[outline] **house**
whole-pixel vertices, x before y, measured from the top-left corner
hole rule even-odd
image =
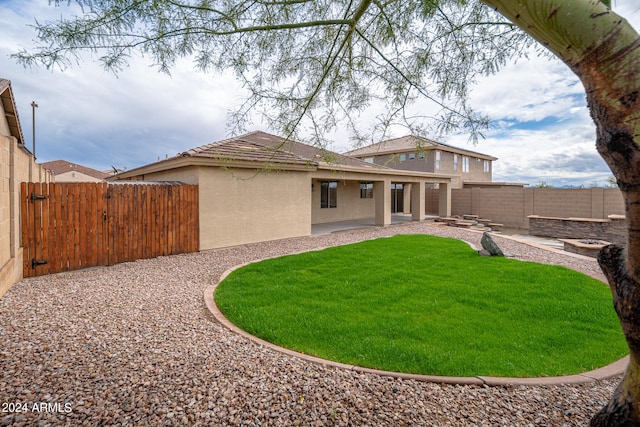
[[[405,203],[398,210],[411,213],[413,221],[422,221],[425,215],[425,189],[427,184],[439,184],[439,213],[444,216],[450,215],[451,193],[451,179],[449,175],[393,169],[258,131],[191,149],[174,157],[124,172],[110,179],[117,180],[176,181],[199,185],[200,250],[264,241],[310,235],[312,224],[318,224],[374,217],[376,225],[385,226],[391,223],[393,186],[401,185],[411,196],[410,206]]]
[[[100,171],[63,160],[57,160],[53,161],[41,163],[43,167],[51,172],[54,177],[56,183],[67,182],[98,182],[103,181],[111,175],[110,173]]]
[[[372,163],[398,169],[443,174],[451,176],[453,188],[462,188],[468,185],[476,185],[480,183],[488,183],[492,181],[492,164],[497,158],[492,156],[452,146],[416,136],[410,135],[388,140],[350,151],[344,154]]]

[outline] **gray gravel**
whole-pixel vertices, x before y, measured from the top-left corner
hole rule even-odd
[[[206,252],[145,260],[109,267],[24,280],[13,287],[0,301],[0,411],[0,425],[236,425],[373,426],[434,425],[478,426],[583,425],[609,399],[620,378],[583,385],[523,387],[454,386],[403,380],[323,367],[264,348],[231,332],[216,323],[203,305],[202,291],[230,267],[256,259],[400,233],[428,233],[463,238],[479,247],[481,234],[449,227],[412,223],[393,226],[255,244]],[[579,270],[598,272],[596,262],[566,256],[496,237],[503,250],[523,259],[566,265]]]

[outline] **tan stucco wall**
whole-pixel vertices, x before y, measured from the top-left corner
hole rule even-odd
[[[484,160],[479,158],[469,157],[469,173],[462,173],[462,177],[463,181],[484,182],[491,181],[492,177],[492,162],[489,161],[489,172],[484,172]],[[460,162],[459,169],[462,165]],[[459,161],[462,162],[462,159]]]
[[[200,205],[200,241],[201,249],[209,249],[241,244],[301,236],[311,235],[311,180],[307,172],[262,172],[257,174],[252,170],[235,169],[230,171],[208,167],[199,170]]]
[[[434,159],[432,151],[425,152],[425,158],[419,158],[419,154],[417,151],[413,152],[415,159],[409,159],[409,153],[404,153],[406,157],[404,161],[400,161],[400,154],[389,154],[374,156],[374,162],[377,164],[397,169],[425,172],[434,172]]]
[[[311,200],[312,206],[312,213],[311,222],[315,224],[374,217],[375,215],[375,198],[360,199],[360,181],[332,179],[313,179],[313,188]],[[338,181],[337,194],[337,204],[336,208],[321,208],[321,181]]]

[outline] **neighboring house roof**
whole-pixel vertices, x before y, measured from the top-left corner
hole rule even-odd
[[[408,152],[418,150],[423,150],[427,151],[433,149],[438,149],[443,151],[447,151],[459,154],[472,156],[488,160],[497,160],[497,158],[492,156],[456,147],[443,143],[430,140],[422,137],[411,135],[401,137],[387,140],[364,147],[350,151],[344,154],[350,156],[355,156],[359,157],[371,155],[382,155],[403,152]]]
[[[320,148],[290,140],[260,131],[256,131],[247,134],[212,143],[183,152],[179,156],[203,157],[224,161],[245,161],[269,163],[318,166],[322,164],[330,164],[378,169],[380,165],[373,165],[358,159],[336,153]]]
[[[9,127],[11,135],[17,139],[18,143],[23,145],[25,143],[20,124],[18,114],[13,95],[10,81],[6,79],[0,78],[0,99]]]
[[[80,165],[63,160],[56,160],[54,161],[42,163],[42,166],[46,169],[50,170],[54,176],[61,175],[65,173],[74,172],[78,172],[100,180],[105,179],[112,174],[100,171]]]

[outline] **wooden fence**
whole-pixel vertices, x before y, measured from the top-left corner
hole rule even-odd
[[[97,266],[104,266],[140,259],[199,251],[198,187],[193,185],[84,183],[21,183],[21,210],[22,244],[24,251],[24,277],[36,276]]]

